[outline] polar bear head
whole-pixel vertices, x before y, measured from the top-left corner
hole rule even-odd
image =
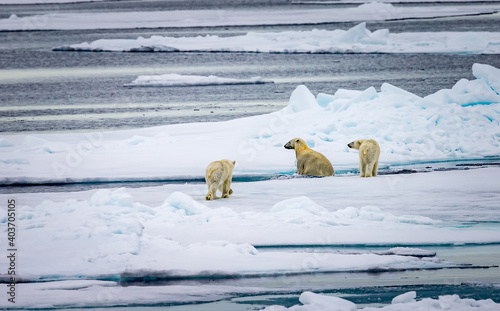
[[[284,148],[289,149],[296,149],[296,147],[301,146],[307,146],[306,142],[303,139],[299,138],[294,138],[287,142],[284,146]]]
[[[359,149],[361,145],[364,141],[363,139],[359,140],[356,140],[349,143],[348,146],[349,148],[359,150]]]

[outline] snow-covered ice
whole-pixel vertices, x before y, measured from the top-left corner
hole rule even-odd
[[[394,7],[390,4],[373,2],[350,8],[330,8],[326,7],[315,9],[293,8],[288,10],[267,8],[247,10],[248,9],[187,10],[130,12],[76,13],[57,13],[37,15],[22,17],[14,17],[15,11],[11,17],[0,20],[0,30],[56,30],[79,29],[127,29],[131,28],[188,27],[237,26],[308,24],[316,24],[338,22],[355,22],[388,20],[412,18],[427,18],[453,16],[473,15],[499,12],[500,4],[491,4],[476,6],[463,5]]]
[[[325,30],[270,32],[251,32],[241,36],[221,37],[214,35],[191,37],[178,37],[152,36],[148,38],[140,37],[134,40],[130,39],[100,39],[89,43],[71,44],[58,47],[54,50],[65,51],[146,51],[171,52],[176,51],[237,52],[274,53],[448,53],[471,54],[500,54],[500,32],[426,32],[390,33],[389,29],[380,29],[372,32],[366,28],[366,23],[363,22],[348,30]]]
[[[51,282],[17,284],[23,295],[16,308],[97,307],[136,304],[162,304],[212,301],[240,294],[258,294],[270,289],[214,285],[180,286],[120,287],[116,282],[129,278],[221,278],[273,276],[306,273],[418,270],[461,267],[468,262],[450,262],[432,253],[433,246],[475,243],[499,243],[500,236],[494,227],[457,226],[466,210],[466,221],[482,220],[499,221],[497,203],[500,197],[498,175],[500,167],[461,171],[450,171],[394,176],[385,175],[366,180],[355,176],[320,178],[297,178],[246,183],[233,183],[234,195],[229,199],[206,202],[204,184],[169,184],[159,187],[132,189],[123,188],[94,190],[76,193],[49,193],[14,195],[1,195],[2,200],[14,197],[18,200],[17,227],[19,232],[18,247],[22,254],[17,261],[19,268],[17,276],[20,280],[42,280]],[[255,248],[260,245],[353,245],[386,247],[387,251],[310,252],[306,249],[291,252]],[[6,300],[0,300],[0,307],[11,307]],[[0,256],[0,264],[4,266],[8,258]],[[392,247],[395,245],[414,245],[410,247]],[[158,205],[152,201],[164,199]]]
[[[320,93],[315,96],[304,86],[300,86],[291,94],[288,106],[276,112],[264,115],[212,123],[181,124],[126,131],[64,134],[45,134],[1,135],[0,140],[0,180],[2,184],[105,181],[155,180],[202,177],[207,164],[222,158],[236,160],[235,174],[292,174],[295,170],[295,154],[282,147],[292,137],[302,137],[311,148],[324,154],[332,163],[336,171],[356,171],[358,155],[346,146],[353,139],[372,138],[378,141],[382,151],[380,159],[381,167],[425,162],[498,157],[500,149],[500,96],[498,92],[499,70],[489,65],[475,64],[472,71],[477,78],[470,81],[463,79],[450,89],[442,90],[422,98],[385,82],[378,92],[373,86],[363,91],[345,90],[325,90],[334,94]],[[365,117],[368,110],[371,117]]]
[[[214,159],[229,158],[237,161],[235,175],[270,174],[278,177],[267,181],[233,183],[234,194],[228,199],[205,202],[206,186],[202,183],[174,184],[138,189],[128,188],[106,189],[70,193],[10,194],[23,206],[17,210],[18,246],[23,255],[18,258],[19,279],[52,281],[44,284],[19,284],[20,292],[29,293],[16,308],[37,308],[126,305],[132,302],[136,304],[198,302],[222,299],[237,293],[262,293],[265,289],[216,285],[192,286],[119,287],[116,282],[129,277],[189,278],[204,277],[248,277],[340,272],[383,271],[459,268],[468,262],[449,261],[434,252],[431,246],[500,243],[499,227],[470,225],[475,222],[496,222],[500,220],[498,167],[401,175],[382,175],[367,180],[349,173],[325,178],[300,178],[293,176],[295,155],[282,146],[291,137],[301,136],[313,148],[325,154],[340,171],[355,171],[359,157],[345,145],[354,138],[370,137],[378,140],[382,150],[381,163],[383,168],[422,162],[468,159],[490,159],[498,156],[500,149],[500,98],[498,90],[499,69],[483,64],[475,64],[472,69],[476,80],[461,80],[453,87],[422,98],[386,83],[377,91],[373,87],[364,91],[340,90],[313,95],[305,86],[300,86],[291,94],[288,106],[271,114],[214,123],[186,124],[113,132],[1,135],[0,140],[0,177],[3,184],[16,183],[148,180],[202,176],[206,165]],[[499,307],[494,302],[462,299],[457,296],[444,296],[437,299],[415,299],[413,293],[398,297],[385,310],[401,310],[401,305],[414,309],[446,305],[455,310],[468,310],[475,306],[487,310]],[[349,310],[357,306],[342,299],[306,293],[292,310],[320,310],[333,299],[338,310]],[[311,252],[301,249],[290,252],[260,248],[275,245],[377,246],[379,250],[344,252],[333,251]],[[5,299],[0,301],[0,307],[11,307]],[[0,256],[0,264],[5,265],[8,259]],[[276,305],[269,310],[287,310]],[[5,211],[0,222],[6,224]]]
[[[255,84],[272,83],[272,81],[265,80],[260,77],[254,77],[246,79],[229,78],[219,77],[213,75],[207,76],[188,75],[170,74],[165,74],[161,75],[142,75],[130,83],[124,86],[171,86],[169,87],[178,86],[198,86],[221,85]]]
[[[396,297],[391,305],[379,308],[375,307],[367,307],[360,309],[366,311],[406,311],[423,310],[427,311],[442,310],[473,311],[471,310],[491,311],[500,309],[500,305],[489,299],[485,300],[462,299],[456,295],[441,296],[437,299],[426,298],[415,302],[416,292],[409,292]],[[263,309],[266,311],[353,311],[358,310],[357,306],[353,303],[344,299],[332,296],[322,295],[309,292],[304,292],[299,298],[302,305],[298,305],[287,308],[279,306],[273,306]]]

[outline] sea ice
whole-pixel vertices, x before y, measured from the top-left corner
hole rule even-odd
[[[390,4],[378,3],[369,3],[353,8],[317,8],[307,9],[297,6],[290,9],[275,9],[267,8],[246,10],[241,8],[235,9],[185,10],[125,12],[79,13],[61,13],[41,14],[13,19],[0,19],[0,30],[50,30],[83,29],[116,29],[149,28],[208,27],[221,26],[246,26],[265,25],[316,24],[338,22],[356,22],[378,20],[387,20],[413,18],[425,18],[484,14],[497,12],[500,7],[496,4],[485,4],[473,6],[467,5],[440,6],[394,7]]]
[[[211,76],[184,75],[174,74],[165,74],[163,75],[142,75],[140,76],[129,84],[125,84],[125,86],[162,86],[166,87],[181,86],[198,86],[221,85],[229,85],[252,84],[257,84],[272,83],[272,81],[266,81],[259,77],[255,77],[247,79],[223,78],[211,75]]]
[[[415,297],[416,299],[417,293],[414,291],[410,291],[412,292],[408,292],[395,297],[392,300],[392,304],[397,304],[404,303],[415,302]]]
[[[489,299],[485,300],[463,299],[456,295],[451,295],[441,296],[437,299],[428,298],[417,301],[413,300],[416,296],[416,292],[410,292],[405,294],[395,297],[392,304],[384,307],[367,307],[360,309],[364,311],[412,311],[416,310],[435,311],[441,310],[460,311],[471,311],[475,310],[488,311],[498,310],[500,305]],[[344,299],[335,297],[311,293],[312,292],[304,292],[300,297],[300,301],[303,305],[296,305],[289,308],[278,306],[271,306],[264,309],[264,311],[324,311],[328,310],[343,311],[349,311],[358,310],[355,304]]]
[[[61,46],[53,49],[59,51],[146,51],[169,52],[176,51],[233,52],[276,53],[417,53],[447,53],[470,54],[500,54],[500,34],[495,32],[438,32],[390,33],[388,29],[383,29],[372,32],[365,27],[367,23],[363,22],[347,30],[325,30],[270,32],[250,32],[245,35],[228,37],[221,37],[213,35],[190,37],[175,37],[153,36],[149,38],[140,37],[136,39],[102,39],[87,43],[74,44]]]
[[[459,80],[451,89],[444,89],[422,98],[385,82],[378,92],[373,86],[363,91],[339,89],[332,94],[320,93],[316,97],[304,86],[299,86],[292,92],[288,106],[270,114],[213,123],[179,124],[127,131],[86,133],[5,135],[0,136],[0,180],[1,184],[142,180],[157,180],[177,178],[202,178],[207,164],[222,157],[236,160],[235,174],[291,174],[296,171],[294,155],[283,148],[284,143],[294,137],[302,137],[309,146],[328,157],[337,172],[355,170],[358,165],[358,156],[345,145],[354,139],[371,138],[376,139],[382,149],[380,167],[434,161],[497,157],[500,151],[500,97],[496,92],[499,70],[488,65],[474,64],[477,80]],[[116,157],[123,154],[130,156]]]

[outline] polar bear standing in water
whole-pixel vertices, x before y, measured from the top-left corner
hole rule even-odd
[[[348,144],[349,149],[350,148],[359,150],[359,163],[360,177],[373,177],[377,176],[379,156],[380,156],[380,148],[378,144],[375,140],[371,139],[363,139],[359,140],[356,140]]]
[[[213,200],[217,198],[216,193],[218,189],[222,194],[221,198],[227,198],[234,192],[230,187],[232,179],[232,175],[235,164],[236,161],[225,160],[216,161],[212,162],[207,166],[205,174],[205,178],[208,188],[208,193],[206,196],[206,200]]]
[[[324,155],[309,148],[304,140],[300,138],[294,138],[285,144],[283,148],[290,149],[294,149],[296,153],[297,165],[297,174],[301,175],[320,176],[334,176],[334,170],[331,163]]]

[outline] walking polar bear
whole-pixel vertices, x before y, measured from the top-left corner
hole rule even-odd
[[[309,148],[304,140],[300,138],[294,138],[285,144],[283,148],[290,149],[294,149],[296,154],[297,164],[297,174],[301,175],[322,176],[334,176],[334,170],[331,163],[324,155]]]
[[[360,140],[356,140],[348,144],[349,149],[350,148],[359,150],[359,163],[360,177],[373,177],[377,176],[378,166],[378,162],[380,154],[380,148],[378,144],[375,140],[371,139],[362,139]]]
[[[230,187],[232,179],[232,175],[233,171],[236,161],[224,159],[225,160],[216,161],[212,162],[207,166],[205,174],[205,178],[207,185],[208,189],[208,193],[206,196],[206,200],[213,200],[217,198],[216,193],[218,189],[222,194],[221,198],[227,198],[234,192]]]

